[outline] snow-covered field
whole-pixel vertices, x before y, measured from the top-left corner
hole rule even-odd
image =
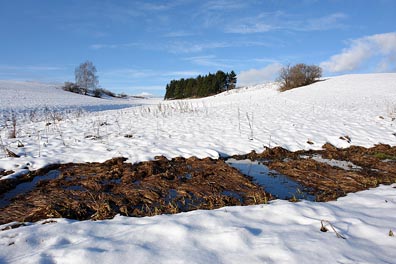
[[[60,88],[63,85],[32,82],[10,81],[6,80],[0,80],[0,110],[6,112],[12,111],[25,113],[46,108],[59,111],[80,108],[84,110],[91,111],[118,109],[128,107],[135,105],[142,105],[146,101],[138,100],[122,100],[113,98],[110,100],[103,100],[103,99],[80,95],[64,91]]]
[[[0,109],[3,114],[0,121],[1,144],[22,157],[9,159],[0,147],[0,169],[18,171],[37,169],[51,163],[101,161],[120,156],[128,158],[128,163],[152,159],[159,154],[169,157],[181,156],[216,157],[264,150],[264,146],[281,146],[291,150],[319,148],[327,141],[340,148],[354,145],[371,146],[377,143],[396,145],[396,74],[365,74],[340,76],[280,94],[275,83],[233,90],[210,98],[179,101],[159,102],[145,100],[143,106],[96,112],[101,107],[122,103],[67,94],[59,89],[35,83],[0,82]],[[224,263],[391,263],[396,260],[396,239],[387,235],[390,229],[396,230],[396,190],[388,185],[371,190],[350,195],[335,202],[327,203],[273,201],[270,205],[228,208],[211,211],[198,211],[170,216],[145,217],[140,219],[119,217],[109,221],[79,222],[57,219],[57,223],[44,225],[36,224],[14,230],[0,232],[0,262],[35,263],[83,263],[96,262],[117,263],[126,261],[140,263],[195,263],[219,262]],[[330,220],[346,239],[337,238],[332,231],[325,233],[319,231],[321,219]],[[40,113],[41,118],[31,119],[27,110],[45,106],[59,111],[59,115]],[[8,138],[13,126],[10,110],[17,114],[16,139]],[[82,115],[63,110],[74,106],[83,107],[88,105],[97,107],[86,108]],[[350,137],[351,143],[340,138]]]
[[[0,168],[11,170],[22,168],[36,169],[50,163],[101,161],[120,156],[127,157],[131,163],[151,159],[159,154],[169,157],[181,156],[216,157],[220,155],[244,154],[252,150],[261,151],[267,146],[280,146],[292,150],[313,148],[318,149],[327,141],[338,147],[353,145],[371,146],[379,142],[396,145],[396,123],[393,119],[396,115],[396,74],[373,74],[371,75],[351,75],[334,78],[305,87],[282,93],[277,92],[277,84],[268,84],[236,90],[209,98],[182,101],[156,102],[152,105],[99,112],[90,112],[79,115],[63,114],[60,121],[54,120],[51,114],[40,122],[31,122],[29,117],[16,123],[17,139],[8,138],[12,125],[11,121],[5,122],[9,116],[3,117],[3,127],[0,120],[0,132],[4,145],[22,157],[18,159],[5,158],[0,150]],[[54,108],[66,101],[62,90],[52,89],[47,97],[55,99],[45,104]],[[92,100],[107,101],[99,99],[81,96],[69,93],[72,97],[77,96],[81,103]],[[9,108],[11,100],[3,102],[3,95],[0,104],[2,109]],[[30,91],[30,102],[35,103],[34,91]],[[345,136],[351,137],[351,143],[339,138]],[[17,147],[19,141],[23,143],[24,147]],[[38,94],[38,100],[44,96]],[[63,96],[57,96],[61,91]],[[150,100],[145,100],[148,105]],[[13,105],[17,110],[22,111]]]
[[[195,211],[173,215],[164,215],[152,217],[134,218],[118,216],[111,220],[101,221],[75,221],[63,219],[54,219],[58,222],[43,225],[39,223],[11,230],[0,232],[0,263],[7,263],[394,263],[396,256],[396,237],[389,237],[389,229],[396,230],[396,189],[389,186],[380,186],[378,188],[349,195],[334,202],[322,203],[306,202],[292,203],[281,200],[277,200],[267,205],[262,205],[243,207],[227,207],[211,211]],[[338,238],[333,230],[327,224],[328,232],[320,232],[321,219],[330,221],[338,232],[347,239]]]

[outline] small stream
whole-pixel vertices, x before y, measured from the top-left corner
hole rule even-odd
[[[291,199],[289,198],[303,199],[311,201],[315,201],[315,195],[309,194],[303,186],[289,177],[287,176],[271,170],[266,166],[258,161],[252,161],[248,159],[244,160],[237,160],[232,158],[227,160],[226,159],[226,163],[235,168],[245,175],[253,177],[254,181],[263,187],[266,192],[270,193],[280,199]]]

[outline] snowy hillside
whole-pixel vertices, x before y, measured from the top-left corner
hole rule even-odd
[[[149,160],[158,155],[170,157],[180,156],[217,157],[221,155],[228,155],[248,153],[252,150],[262,151],[265,146],[281,146],[290,150],[307,149],[311,148],[318,149],[327,142],[339,147],[345,147],[352,145],[371,146],[378,143],[396,144],[396,120],[396,74],[369,74],[340,76],[305,87],[282,93],[277,92],[277,84],[268,84],[235,90],[208,98],[179,101],[166,101],[159,104],[86,114],[76,117],[63,114],[62,120],[51,120],[51,116],[40,122],[31,122],[28,118],[17,123],[17,139],[7,138],[12,128],[8,116],[3,117],[3,127],[0,132],[5,145],[22,157],[17,159],[1,158],[0,168],[8,170],[27,166],[31,169],[36,169],[50,163],[101,161],[120,156],[128,158],[131,163],[145,160]],[[65,104],[64,91],[56,90],[56,94],[50,92],[51,104],[55,106]],[[103,103],[101,99],[83,97],[77,104]],[[5,97],[1,97],[1,106],[10,107],[3,100],[11,97],[6,91],[14,92],[14,90],[3,90]],[[31,106],[41,104],[33,98],[44,98],[31,96]],[[339,138],[346,136],[350,137],[351,143]],[[18,140],[25,146],[17,149]],[[67,93],[69,97],[79,96]]]
[[[152,159],[160,154],[169,157],[183,156],[212,157],[249,153],[252,149],[261,152],[266,147],[281,146],[290,150],[319,149],[327,142],[339,147],[347,147],[352,145],[369,146],[380,143],[396,146],[396,74],[366,74],[334,77],[308,86],[280,93],[276,82],[233,90],[208,98],[177,101],[145,101],[147,105],[76,115],[64,110],[74,107],[114,105],[124,101],[109,101],[70,94],[50,86],[22,83],[0,82],[0,133],[3,146],[21,157],[11,159],[0,147],[0,169],[17,171],[9,177],[53,163],[104,161],[114,157],[126,157],[130,163]],[[396,186],[392,185],[359,192],[329,203],[273,201],[269,204],[243,207],[227,207],[211,211],[196,211],[174,215],[162,215],[153,217],[133,218],[118,216],[114,220],[81,222],[63,219],[56,219],[43,225],[39,223],[0,232],[0,263],[118,263],[123,262],[156,263],[392,263],[396,258],[396,239],[388,234],[396,231]],[[50,114],[39,120],[30,120],[28,109],[47,106],[57,109],[59,119]],[[320,232],[321,219],[328,220],[345,239],[338,237],[329,224],[327,232]],[[14,129],[9,112],[10,108],[17,113],[16,138],[9,138]]]
[[[61,85],[41,83],[37,82],[28,82],[14,81],[0,80],[0,110],[5,111],[26,111],[44,107],[62,109],[67,109],[80,107],[86,110],[94,110],[117,109],[143,103],[136,100],[134,101],[123,100],[117,99],[107,100],[86,96],[64,91],[61,89]]]

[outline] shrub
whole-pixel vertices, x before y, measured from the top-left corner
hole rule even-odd
[[[77,84],[70,82],[65,82],[64,86],[61,88],[66,91],[67,91],[84,95],[94,96],[95,97],[100,98],[104,95],[106,95],[112,97],[116,97],[118,96],[114,93],[106,89],[102,88],[95,88],[92,90],[87,89],[83,88]],[[122,95],[125,96],[126,98],[126,95]]]
[[[121,93],[116,96],[119,98],[127,98],[128,97],[127,94],[123,93]]]
[[[83,94],[83,89],[78,85],[74,83],[70,82],[65,82],[63,87],[62,88],[63,90],[75,93],[82,94]]]
[[[317,81],[322,75],[322,70],[319,66],[313,65],[308,65],[301,63],[293,66],[289,65],[281,69],[280,74],[277,80],[281,83],[280,91],[284,91],[289,90],[294,88],[311,84]]]
[[[104,94],[111,97],[116,97],[116,94],[112,92],[109,90],[103,88],[99,88],[101,89],[97,89],[102,93],[100,94]]]
[[[99,98],[101,98],[102,94],[102,93],[101,89],[97,89],[97,88],[93,90],[93,96]]]

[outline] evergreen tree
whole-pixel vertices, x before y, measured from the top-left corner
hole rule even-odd
[[[228,75],[227,86],[227,90],[230,89],[234,89],[236,86],[237,79],[236,75],[234,71],[231,71]]]
[[[178,99],[196,97],[203,97],[216,94],[227,90],[235,88],[236,80],[236,75],[234,71],[231,71],[231,73],[226,73],[220,70],[213,74],[209,73],[208,75],[202,76],[200,75],[195,78],[183,79],[177,80],[173,80],[168,84],[166,86],[166,90],[165,99]]]

